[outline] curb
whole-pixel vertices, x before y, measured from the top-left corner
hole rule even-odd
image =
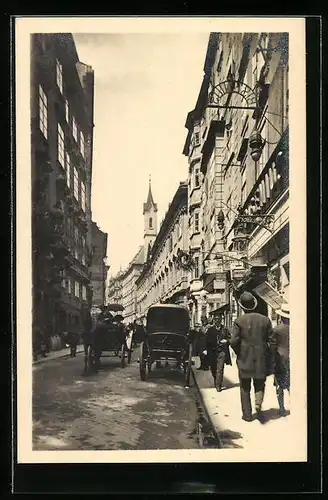
[[[206,417],[206,419],[210,426],[213,434],[219,445],[219,448],[223,448],[222,443],[222,441],[219,434],[216,429],[216,427],[213,422],[209,414],[204,401],[201,391],[196,379],[195,372],[194,373],[195,368],[191,370],[193,378],[200,400],[202,404],[202,407]]]
[[[62,353],[62,354],[52,357],[44,357],[35,361],[34,360],[32,364],[33,366],[35,365],[46,362],[53,361],[57,359],[68,358],[70,357],[70,353]],[[76,354],[82,353],[83,352],[83,348],[80,350],[77,349]],[[54,351],[57,352],[61,352],[59,351]]]

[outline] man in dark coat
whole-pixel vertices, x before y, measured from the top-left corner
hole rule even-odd
[[[276,313],[278,315],[279,321],[278,325],[274,328],[274,332],[276,339],[276,353],[275,360],[274,383],[275,384],[280,416],[286,416],[286,413],[284,401],[284,390],[290,391],[290,369],[289,346],[289,305],[285,302]]]
[[[133,341],[137,344],[141,343],[144,339],[145,335],[145,330],[140,320],[139,321],[135,320],[134,325],[134,330]]]
[[[210,325],[207,331],[206,340],[206,347],[209,364],[214,381],[214,385],[219,393],[222,389],[222,385],[224,372],[224,365],[227,364],[232,365],[229,350],[230,331],[223,325],[223,314],[214,315],[214,324]]]
[[[201,322],[202,324],[198,332],[197,341],[197,352],[199,353],[200,359],[200,366],[196,369],[199,370],[203,370],[207,371],[209,368],[207,355],[206,350],[206,338],[207,330],[209,326],[208,324],[208,320],[206,316],[202,316],[201,318]]]
[[[269,318],[259,313],[255,312],[257,305],[257,300],[250,292],[243,292],[239,299],[239,303],[245,313],[236,319],[234,323],[230,344],[237,356],[237,364],[239,373],[242,414],[242,419],[248,422],[252,420],[252,411],[250,395],[251,385],[251,380],[253,380],[255,395],[255,407],[258,419],[262,422],[263,418],[261,411],[264,395],[266,378],[270,371],[270,353],[272,348],[274,350],[275,340],[271,322]]]

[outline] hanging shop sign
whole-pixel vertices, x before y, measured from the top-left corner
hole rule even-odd
[[[217,303],[219,308],[224,302],[225,300],[225,294],[219,293],[211,293],[213,294],[209,294],[206,298],[206,302],[210,304],[215,303]]]
[[[261,298],[269,305],[274,309],[278,309],[282,306],[280,305],[285,301],[279,292],[271,285],[266,281],[264,281],[256,287],[254,288],[254,292]]]
[[[245,274],[245,269],[234,269],[231,271],[231,275],[232,279],[236,280],[240,280],[244,278]]]
[[[213,284],[213,288],[216,290],[225,289],[226,282],[224,280],[220,280],[216,279],[217,280],[214,280]]]
[[[220,261],[214,259],[210,259],[205,261],[205,270],[206,274],[213,274],[220,273],[224,272],[224,268],[222,260]]]
[[[230,269],[231,271],[236,270],[243,270],[245,269],[245,265],[243,261],[240,260],[241,256],[240,253],[236,252],[230,252],[231,257],[230,259],[228,258],[230,262]]]

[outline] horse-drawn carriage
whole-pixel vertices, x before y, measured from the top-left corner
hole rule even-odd
[[[85,353],[84,364],[84,374],[95,372],[99,369],[101,362],[101,357],[120,357],[120,366],[125,368],[126,362],[131,363],[132,346],[130,341],[129,343],[128,333],[122,322],[123,318],[121,315],[114,316],[107,310],[97,318],[95,326],[84,338],[84,349]]]
[[[168,361],[173,360],[176,362],[176,366],[183,369],[185,377],[185,385],[189,387],[192,359],[192,345],[190,335],[190,321],[188,309],[182,306],[169,304],[153,305],[148,309],[145,337],[141,345],[141,349],[139,362],[140,378],[144,381],[147,377],[147,373],[151,371],[153,363],[163,360]]]

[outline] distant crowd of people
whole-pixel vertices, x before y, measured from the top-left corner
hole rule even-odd
[[[269,375],[274,375],[273,379],[276,391],[280,416],[286,416],[285,399],[285,391],[290,391],[289,331],[289,306],[284,302],[276,312],[278,320],[274,328],[269,318],[257,311],[257,298],[249,292],[243,292],[238,300],[243,312],[234,322],[230,331],[224,324],[224,317],[223,313],[214,315],[210,319],[205,316],[201,318],[202,324],[196,333],[196,353],[200,358],[200,366],[197,370],[210,370],[214,380],[214,384],[218,392],[222,391],[223,387],[224,366],[233,364],[230,354],[230,347],[235,354],[239,377],[242,419],[248,422],[252,421],[251,384],[253,384],[255,395],[255,411],[259,420],[263,421],[262,405],[264,397],[266,380]]]

